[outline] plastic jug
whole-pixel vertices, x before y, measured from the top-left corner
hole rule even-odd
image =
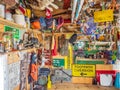
[[[120,73],[119,71],[116,75],[115,83],[115,87],[120,89]]]

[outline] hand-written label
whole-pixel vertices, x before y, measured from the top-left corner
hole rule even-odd
[[[74,64],[72,68],[72,75],[75,76],[81,76],[90,77],[94,77],[95,75],[95,65],[88,65],[78,64]]]
[[[104,10],[102,11],[98,11],[94,12],[94,22],[102,22],[113,21],[113,10]]]

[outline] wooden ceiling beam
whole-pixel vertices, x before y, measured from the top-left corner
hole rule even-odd
[[[53,16],[56,15],[67,12],[69,11],[66,9],[60,9],[58,10],[54,9],[52,13]],[[43,16],[41,17],[45,17],[45,11],[33,10],[34,15],[38,17]]]
[[[61,17],[65,19],[70,19],[71,18],[71,14],[59,14],[61,15],[53,16],[53,18],[56,18]]]

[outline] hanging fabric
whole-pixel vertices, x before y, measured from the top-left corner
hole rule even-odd
[[[38,80],[38,68],[37,64],[31,64],[31,73],[30,74],[33,80],[36,81]]]
[[[31,59],[30,68],[30,74],[29,74],[31,78],[31,80],[36,81],[37,81],[38,77],[38,71],[37,58],[37,54],[33,52],[31,55]]]
[[[46,15],[45,20],[47,28],[52,28],[53,20],[51,11],[48,9],[46,9]]]
[[[59,17],[58,20],[57,30],[61,28],[62,27],[64,23],[64,19],[61,17]]]
[[[56,56],[57,55],[57,51],[56,40],[53,34],[52,41],[52,56]]]
[[[63,9],[66,9],[70,8],[71,0],[64,0],[64,4]]]

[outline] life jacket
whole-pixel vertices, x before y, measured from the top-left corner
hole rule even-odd
[[[36,81],[38,80],[38,65],[36,64],[31,64],[31,70],[30,74],[33,80]]]

